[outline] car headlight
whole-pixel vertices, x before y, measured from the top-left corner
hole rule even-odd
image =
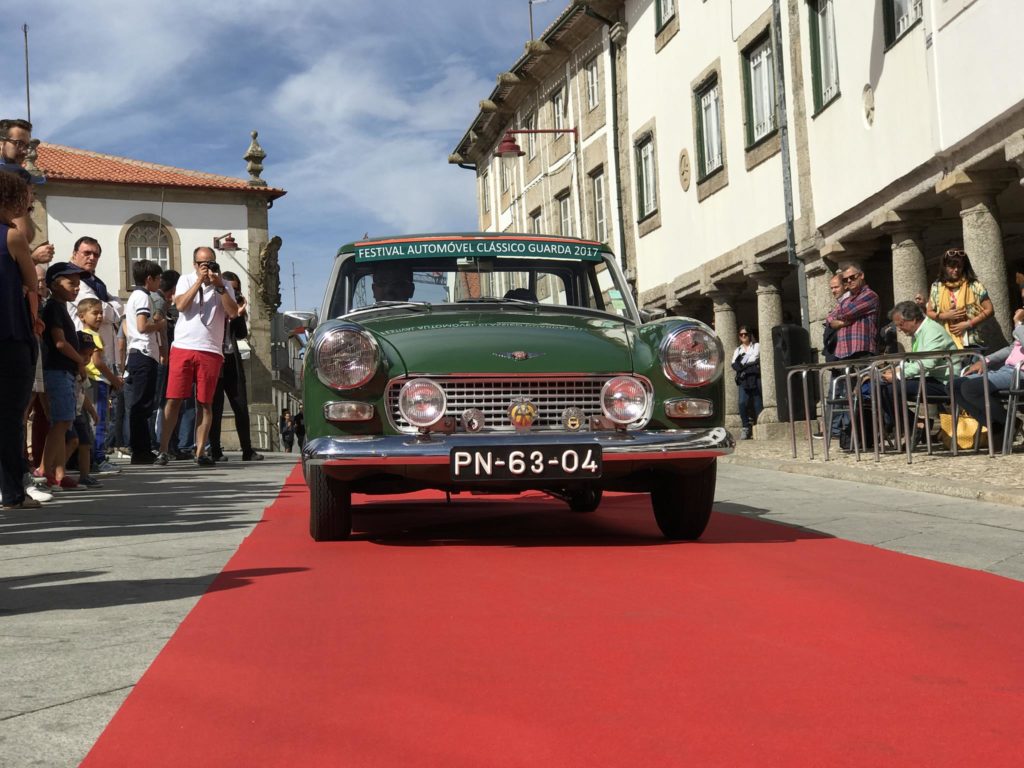
[[[627,425],[642,419],[647,412],[649,401],[647,390],[640,381],[632,377],[620,376],[608,380],[602,388],[601,395],[602,411],[606,417],[617,424]]]
[[[700,387],[709,384],[717,374],[722,361],[722,352],[720,343],[714,335],[698,327],[692,326],[685,326],[674,331],[666,337],[659,351],[665,375],[676,384],[683,387]]]
[[[374,375],[378,367],[379,355],[377,344],[370,334],[360,329],[348,327],[343,327],[330,330],[322,336],[316,347],[315,370],[320,381],[332,388],[341,390],[357,388],[368,382]]]
[[[447,404],[446,395],[439,385],[427,378],[416,378],[405,383],[400,391],[398,403],[400,412],[404,419],[417,428],[424,428],[432,426],[443,418]]]

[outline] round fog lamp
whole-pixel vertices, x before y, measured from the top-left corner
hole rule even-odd
[[[418,378],[408,381],[400,390],[398,403],[400,412],[404,419],[417,428],[424,428],[432,426],[443,418],[447,405],[445,393],[438,384],[427,378]]]
[[[646,412],[648,401],[647,393],[641,382],[636,379],[625,376],[612,378],[604,384],[601,394],[601,404],[604,415],[609,419],[619,425],[626,425],[642,419]]]

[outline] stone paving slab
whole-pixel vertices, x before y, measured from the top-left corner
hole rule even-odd
[[[877,462],[873,453],[862,453],[859,462],[854,454],[841,451],[836,440],[832,443],[829,461],[825,461],[822,440],[814,440],[814,459],[810,459],[810,451],[803,433],[798,434],[797,457],[793,458],[791,442],[787,432],[784,438],[746,440],[738,441],[735,453],[723,459],[723,463],[731,463],[794,474],[851,481],[944,495],[962,499],[972,499],[1024,508],[1024,447],[1018,442],[1011,455],[990,457],[987,453],[962,452],[955,456],[940,448],[929,456],[922,447],[913,453],[912,463],[908,464],[905,453],[884,453]]]

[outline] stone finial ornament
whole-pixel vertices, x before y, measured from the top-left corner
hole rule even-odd
[[[282,245],[282,238],[276,235],[261,248],[259,259],[259,297],[261,302],[269,315],[273,315],[281,305],[280,282],[279,251]]]
[[[267,186],[267,182],[259,177],[263,170],[262,162],[266,157],[266,152],[263,150],[258,141],[258,132],[254,130],[251,133],[252,140],[246,153],[243,157],[243,160],[247,161],[247,170],[251,177],[248,181],[248,185],[253,186],[263,187]]]
[[[40,143],[40,139],[34,138],[30,140],[23,166],[34,178],[41,178],[43,174],[36,164],[38,156],[38,147]]]

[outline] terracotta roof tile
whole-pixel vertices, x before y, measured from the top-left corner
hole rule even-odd
[[[36,165],[48,179],[56,182],[97,183],[217,190],[232,190],[255,193],[274,199],[286,194],[285,190],[279,188],[250,186],[246,180],[151,163],[47,143],[39,143]]]

